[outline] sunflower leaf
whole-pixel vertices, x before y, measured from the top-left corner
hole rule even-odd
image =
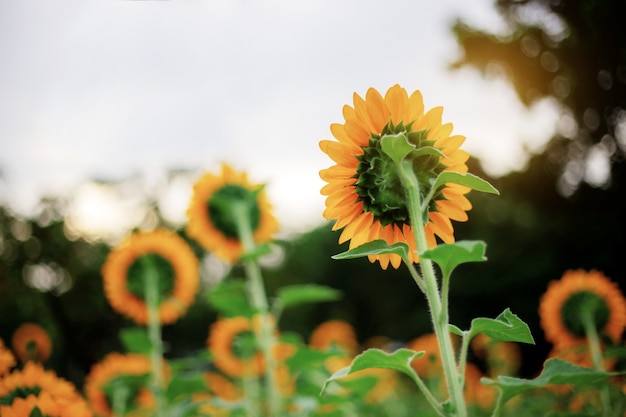
[[[389,369],[401,372],[407,375],[413,379],[419,378],[411,365],[413,360],[423,356],[424,352],[417,352],[409,349],[403,348],[397,350],[392,353],[388,353],[382,350],[371,348],[356,356],[348,367],[342,368],[329,377],[324,383],[320,394],[323,394],[330,382],[340,379],[355,372],[372,368],[380,368]]]
[[[472,320],[469,332],[469,338],[473,337],[478,334],[482,333],[496,340],[510,342],[518,342],[531,344],[535,344],[533,337],[527,324],[507,308],[507,309],[494,319],[490,319],[481,317]]]
[[[384,153],[388,156],[398,165],[400,165],[401,161],[410,153],[416,150],[416,146],[410,143],[404,134],[391,134],[383,136],[380,140],[381,147]]]
[[[389,245],[384,239],[376,239],[342,253],[334,255],[330,258],[338,260],[343,259],[351,259],[363,257],[371,255],[382,255],[395,254],[401,256],[407,262],[409,258],[409,248],[407,244],[399,242]]]
[[[441,244],[431,249],[425,251],[419,256],[434,261],[440,267],[444,276],[449,277],[454,269],[459,265],[465,263],[486,261],[485,252],[486,244],[482,241],[467,241],[460,241],[450,244]]]
[[[131,328],[126,328],[121,330],[119,335],[122,343],[124,346],[126,351],[130,353],[134,353],[149,354],[152,349],[152,343],[146,330],[144,327],[135,327]]]
[[[240,279],[231,279],[227,280],[223,280],[212,288],[208,294],[208,300],[210,305],[218,312],[226,317],[231,317],[241,315],[249,317],[253,314],[254,310],[249,304],[246,294],[246,285],[244,280]]]
[[[308,303],[328,301],[334,301],[342,297],[341,291],[330,287],[316,284],[305,284],[303,285],[296,285],[284,286],[277,290],[277,297],[280,302],[283,309],[297,305]]]
[[[186,395],[191,392],[195,393],[200,392],[208,394],[209,390],[201,372],[186,372],[188,373],[177,374],[173,376],[168,385],[165,394],[169,402],[172,403],[178,398]]]
[[[539,376],[531,380],[505,376],[500,376],[495,380],[487,378],[481,378],[482,384],[498,386],[501,391],[501,400],[503,404],[515,396],[525,391],[554,384],[590,385],[605,382],[610,378],[619,374],[617,373],[604,371],[581,367],[559,359],[554,358],[547,360],[544,364],[544,368]]]
[[[488,182],[477,176],[469,173],[462,173],[451,171],[444,171],[439,174],[433,183],[432,188],[437,189],[447,183],[453,183],[472,188],[474,190],[499,195],[499,191]]]

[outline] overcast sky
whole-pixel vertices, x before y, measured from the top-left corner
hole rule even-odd
[[[530,110],[524,109],[505,83],[485,80],[471,70],[451,72],[446,69],[460,54],[449,27],[456,17],[493,31],[504,28],[490,0],[410,0],[172,0],[168,1],[90,0],[66,1],[0,0],[0,169],[3,175],[2,200],[24,211],[44,193],[66,193],[90,178],[120,179],[133,174],[153,175],[170,168],[182,168],[216,170],[221,162],[230,162],[237,170],[246,170],[254,182],[265,182],[282,222],[289,227],[322,223],[323,198],[318,194],[322,183],[317,172],[333,163],[318,149],[318,141],[331,138],[329,124],[342,121],[342,105],[351,103],[353,91],[363,95],[370,86],[382,92],[397,82],[410,91],[421,89],[427,108],[444,105],[444,120],[455,124],[454,132],[468,137],[464,148],[482,161],[487,172],[498,175],[522,166],[524,145],[537,150],[551,134],[556,114],[546,102]]]

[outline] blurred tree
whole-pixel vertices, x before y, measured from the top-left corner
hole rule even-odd
[[[559,128],[548,151],[550,160],[556,160],[560,168],[558,186],[562,195],[571,195],[583,181],[604,188],[624,182],[623,170],[615,171],[615,164],[623,161],[626,151],[626,27],[623,20],[626,15],[626,1],[615,0],[496,0],[495,5],[510,29],[505,33],[489,33],[469,26],[460,20],[452,28],[465,54],[451,67],[473,66],[487,76],[504,76],[510,81],[521,101],[528,107],[541,98],[551,97],[558,103],[562,112]],[[595,176],[588,170],[591,164],[612,164],[613,170],[607,175]]]

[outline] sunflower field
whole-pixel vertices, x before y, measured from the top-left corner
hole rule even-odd
[[[548,210],[499,196],[519,178],[487,182],[462,148],[465,138],[443,119],[443,107],[425,109],[421,93],[394,85],[382,93],[372,87],[343,108],[343,120],[330,126],[333,139],[320,141],[319,149],[329,157],[329,167],[321,171],[327,226],[290,240],[276,238],[280,225],[263,185],[253,181],[253,174],[224,163],[218,171],[197,175],[184,226],[176,228],[161,221],[149,227],[138,227],[114,245],[68,236],[63,220],[50,204],[37,222],[15,218],[2,210],[0,292],[0,417],[211,416],[284,417],[385,416],[626,416],[625,354],[626,300],[613,274],[625,274],[590,249],[576,259],[554,253],[574,243],[552,244],[560,226]],[[532,231],[547,229],[541,240]]]

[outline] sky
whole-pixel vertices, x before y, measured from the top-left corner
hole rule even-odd
[[[450,28],[456,18],[496,33],[506,28],[490,0],[409,1],[405,0],[60,0],[52,2],[0,0],[0,193],[0,201],[27,214],[42,195],[67,195],[82,190],[84,203],[93,207],[106,204],[82,185],[91,179],[119,180],[135,175],[156,178],[168,169],[196,169],[216,172],[223,161],[248,172],[251,181],[264,184],[281,223],[286,229],[301,230],[323,223],[324,198],[318,193],[323,184],[317,172],[334,164],[318,147],[319,140],[331,139],[329,124],[342,122],[342,107],[372,86],[382,92],[397,83],[409,91],[422,90],[426,108],[444,105],[444,122],[454,123],[454,133],[468,137],[463,148],[479,159],[487,172],[495,176],[523,168],[527,149],[539,151],[553,133],[558,112],[550,102],[540,102],[531,109],[524,108],[504,80],[485,79],[472,69],[450,71],[447,67],[461,55]],[[174,195],[173,211],[184,212],[190,184]]]

